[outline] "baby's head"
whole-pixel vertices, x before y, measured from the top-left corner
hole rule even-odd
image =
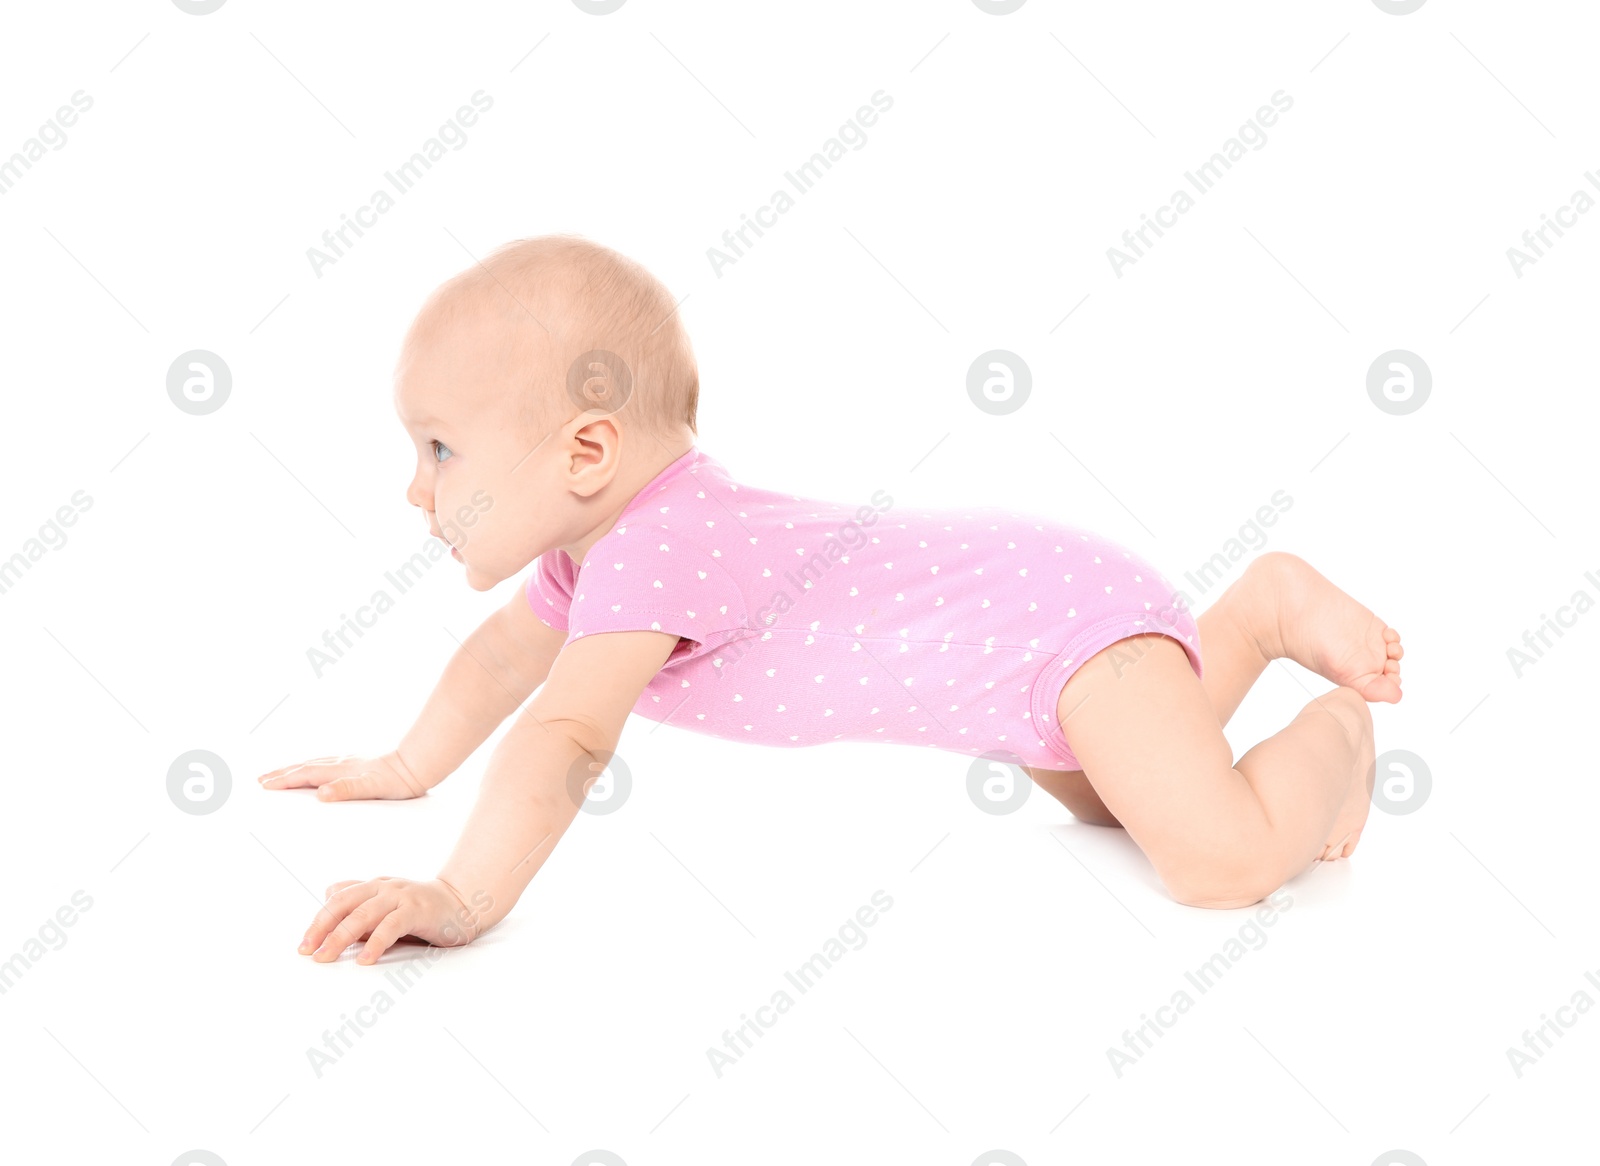
[[[578,543],[610,520],[640,486],[697,437],[698,373],[693,351],[668,290],[637,263],[607,248],[571,235],[551,235],[511,242],[434,290],[408,331],[395,374],[395,409],[416,447],[418,465],[405,497],[425,512],[430,529],[452,545],[474,590],[485,590],[516,574],[550,548]]]

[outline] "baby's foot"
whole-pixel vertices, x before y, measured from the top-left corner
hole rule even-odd
[[[1350,785],[1345,802],[1330,828],[1328,840],[1319,856],[1318,861],[1331,861],[1352,855],[1367,821],[1371,806],[1372,782],[1375,776],[1375,750],[1372,716],[1361,694],[1349,687],[1342,687],[1318,698],[1319,706],[1339,721],[1354,745]]]
[[[1403,655],[1400,634],[1294,554],[1270,552],[1259,557],[1245,573],[1251,581],[1242,598],[1254,608],[1242,617],[1252,622],[1264,650],[1291,659],[1337,685],[1354,689],[1367,701],[1398,702],[1401,697],[1400,659]]]

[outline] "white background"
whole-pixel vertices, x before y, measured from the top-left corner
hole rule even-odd
[[[1600,974],[1593,892],[1593,612],[1518,678],[1506,651],[1580,589],[1600,599],[1593,504],[1595,213],[1517,277],[1505,252],[1598,168],[1589,6],[1433,2],[1397,17],[1371,3],[1066,5],[1035,0],[1002,17],[962,0],[866,5],[630,4],[603,18],[561,1],[460,5],[229,2],[207,17],[148,1],[8,9],[0,157],[18,148],[79,88],[94,107],[0,199],[8,450],[0,558],[18,552],[78,489],[93,506],[0,600],[8,754],[0,960],[15,954],[80,889],[93,903],[0,998],[7,1159],[167,1163],[199,1146],[230,1164],[481,1158],[566,1164],[598,1146],[630,1163],[970,1162],[999,1147],[1029,1163],[1200,1160],[1366,1166],[1403,1147],[1430,1165],[1521,1161],[1591,1137],[1600,1016],[1589,1011],[1519,1079],[1505,1052]],[[474,594],[448,558],[319,680],[305,652],[426,541],[423,519],[402,497],[414,454],[388,403],[397,343],[427,291],[503,241],[550,231],[576,231],[639,259],[677,294],[701,364],[700,445],[743,481],[849,503],[886,488],[900,505],[1008,504],[1095,528],[1152,558],[1174,582],[1217,552],[1278,489],[1294,499],[1265,545],[1302,554],[1405,634],[1405,701],[1377,709],[1378,746],[1423,757],[1434,788],[1416,813],[1374,816],[1354,859],[1308,871],[1267,936],[1120,1078],[1106,1054],[1254,916],[1177,906],[1123,832],[1083,826],[1039,790],[1013,815],[982,814],[967,797],[965,757],[889,746],[764,749],[634,720],[621,741],[636,784],[620,812],[582,816],[507,920],[467,949],[399,948],[374,968],[314,964],[294,951],[329,882],[437,872],[471,804],[492,743],[423,800],[335,805],[255,787],[257,773],[314,755],[391,749],[456,646],[519,582]],[[479,88],[495,103],[453,151],[320,278],[305,255]],[[1293,110],[1120,279],[1105,253],[1281,88]],[[706,1055],[880,888],[894,907],[740,1062],[716,1076]],[[737,264],[716,275],[706,253],[881,88],[894,106]],[[1238,751],[1280,728],[1324,681],[1274,665],[1228,730]],[[196,347],[227,360],[233,394],[210,416],[181,413],[166,396],[167,366]],[[968,364],[998,347],[1028,362],[1034,392],[1012,415],[982,413],[964,391]],[[182,814],[165,790],[172,760],[202,747],[226,759],[233,793],[214,814]],[[1416,413],[1389,415],[1367,397],[1367,366],[1396,347],[1426,359],[1434,390]],[[306,1053],[382,988],[396,1003],[319,1077]],[[384,976],[406,960],[427,970],[403,995]]]

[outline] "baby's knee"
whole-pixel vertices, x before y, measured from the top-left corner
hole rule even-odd
[[[1189,906],[1212,909],[1232,909],[1250,906],[1264,899],[1282,885],[1281,869],[1275,859],[1268,855],[1250,854],[1216,854],[1191,855],[1181,864],[1158,865],[1158,872],[1169,893],[1179,902]]]
[[[1329,713],[1339,725],[1347,739],[1357,748],[1371,740],[1374,730],[1373,718],[1367,701],[1353,688],[1342,686],[1313,700],[1317,712]]]

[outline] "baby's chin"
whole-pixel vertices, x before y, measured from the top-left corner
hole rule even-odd
[[[469,561],[464,561],[465,582],[472,590],[481,592],[490,590],[502,581],[504,577],[481,569]]]

